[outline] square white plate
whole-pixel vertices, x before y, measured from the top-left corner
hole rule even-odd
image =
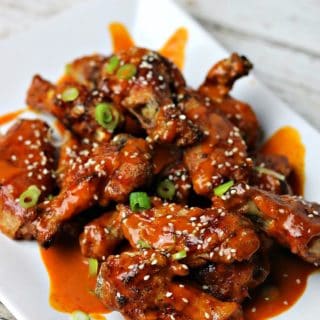
[[[26,90],[34,74],[39,73],[50,80],[56,80],[63,70],[65,63],[79,56],[96,52],[107,54],[112,51],[106,30],[107,24],[113,21],[123,22],[133,35],[137,44],[155,49],[159,48],[178,26],[186,26],[190,34],[187,51],[185,74],[190,85],[197,86],[215,61],[227,56],[227,52],[193,20],[169,0],[156,1],[140,0],[94,0],[74,8],[27,31],[0,43],[0,114],[23,108]],[[68,319],[68,315],[59,313],[52,309],[48,302],[49,286],[47,274],[40,257],[36,243],[14,242],[0,235],[0,300],[5,303],[19,320],[59,320]],[[306,198],[320,202],[320,177],[319,166],[320,136],[318,132],[271,93],[251,76],[238,82],[233,92],[236,97],[250,103],[254,107],[267,136],[278,128],[287,125],[291,125],[299,130],[306,148],[306,185],[305,192]],[[284,314],[280,315],[277,319],[300,320],[302,314],[304,320],[314,320],[320,312],[319,294],[320,282],[320,273],[310,278],[306,292],[296,305]],[[123,319],[118,314],[114,313],[107,316],[110,320]]]

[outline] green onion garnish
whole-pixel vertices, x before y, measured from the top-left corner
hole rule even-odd
[[[131,63],[123,65],[119,68],[116,74],[119,79],[129,80],[130,79],[136,74],[137,70],[136,66],[133,64],[129,64]]]
[[[88,261],[89,271],[89,275],[92,276],[92,277],[97,275],[98,271],[98,260],[93,258],[89,258]]]
[[[182,250],[172,255],[173,260],[179,260],[183,259],[187,257],[187,253],[185,249]]]
[[[224,183],[220,185],[215,188],[214,189],[214,195],[217,196],[221,197],[222,196],[234,185],[234,181],[232,180],[229,181]]]
[[[81,311],[74,311],[71,315],[71,320],[90,320],[90,316],[87,314]]]
[[[70,75],[72,71],[72,65],[70,64],[66,64],[65,67],[65,74]]]
[[[143,249],[147,249],[151,248],[151,246],[147,241],[143,240],[142,241],[141,239],[137,241],[138,246]]]
[[[263,174],[269,175],[274,177],[282,181],[283,181],[287,178],[285,176],[275,171],[264,167],[259,166],[254,168],[254,169],[260,173]]]
[[[176,190],[174,183],[168,179],[165,179],[158,184],[157,189],[157,194],[162,198],[166,200],[171,200],[174,198]]]
[[[151,203],[147,193],[143,192],[132,192],[130,195],[130,207],[132,211],[146,210],[151,208]]]
[[[19,199],[19,203],[21,207],[27,209],[35,206],[37,203],[39,199],[41,192],[41,190],[35,185],[31,185],[20,195]]]
[[[117,68],[119,66],[120,60],[117,56],[113,55],[115,56],[112,56],[106,64],[105,63],[104,70],[109,74],[113,74],[114,72]]]
[[[120,116],[119,111],[114,108],[112,104],[108,103],[100,103],[96,105],[95,112],[95,117],[97,122],[104,128],[112,132],[117,126],[119,122]]]
[[[61,97],[64,102],[71,102],[75,100],[79,95],[79,90],[77,88],[73,87],[68,87],[70,88],[67,88],[62,92]]]

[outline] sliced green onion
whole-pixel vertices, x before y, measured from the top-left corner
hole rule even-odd
[[[112,56],[106,64],[105,63],[104,70],[109,74],[113,74],[114,72],[117,68],[119,66],[120,60],[117,56],[113,55],[115,56]]]
[[[165,179],[158,184],[157,189],[157,194],[162,198],[166,200],[171,200],[174,198],[176,190],[174,183],[168,179]]]
[[[70,88],[67,88],[62,92],[61,97],[64,102],[71,102],[75,100],[79,95],[79,90],[77,88],[73,87],[68,87]]]
[[[88,261],[89,271],[89,275],[92,276],[92,277],[97,275],[98,271],[98,260],[93,258],[89,258]]]
[[[71,320],[90,320],[90,316],[87,314],[81,311],[74,311],[71,315]]]
[[[152,247],[151,246],[147,241],[143,240],[142,241],[141,239],[137,241],[137,243],[139,247],[140,248],[144,249],[148,249]]]
[[[70,64],[66,64],[65,67],[65,74],[70,75],[72,71],[72,65]]]
[[[26,209],[33,207],[38,203],[39,198],[41,194],[41,190],[35,185],[31,185],[21,194],[19,198],[19,202],[20,206]]]
[[[234,181],[232,180],[229,181],[224,183],[220,185],[215,188],[214,189],[214,195],[217,196],[222,196],[234,185]]]
[[[116,74],[119,79],[129,80],[130,79],[136,74],[137,70],[136,66],[133,64],[129,64],[131,63],[123,65],[119,68]]]
[[[104,128],[112,132],[117,126],[119,122],[120,116],[119,112],[114,108],[112,104],[108,103],[100,103],[96,105],[95,112],[95,117],[97,122]]]
[[[151,203],[147,193],[143,192],[132,192],[130,195],[130,207],[132,211],[146,210],[151,208]]]
[[[182,250],[172,255],[173,260],[179,260],[183,259],[187,257],[187,253],[185,249]]]
[[[260,173],[263,174],[269,175],[274,177],[282,181],[283,181],[287,178],[285,176],[271,169],[270,169],[263,167],[260,166],[253,168]]]

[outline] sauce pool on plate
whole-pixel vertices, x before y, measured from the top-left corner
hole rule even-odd
[[[94,294],[96,280],[96,276],[89,276],[88,265],[88,260],[81,255],[79,244],[73,240],[67,239],[67,241],[59,241],[53,246],[48,249],[41,248],[40,252],[48,273],[50,281],[50,296],[49,298],[51,306],[55,309],[62,312],[71,313],[76,310],[80,310],[89,314],[92,314],[92,318],[96,317],[100,314],[109,312],[101,303]]]

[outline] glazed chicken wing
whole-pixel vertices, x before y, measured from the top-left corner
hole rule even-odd
[[[241,309],[239,305],[233,302],[222,302],[209,295],[189,286],[172,282],[172,277],[176,275],[181,276],[186,275],[188,271],[183,266],[169,260],[163,254],[150,250],[145,250],[142,252],[123,253],[117,256],[110,256],[106,262],[102,264],[97,283],[96,293],[104,304],[112,310],[119,310],[127,319],[138,320],[174,319],[189,320],[209,319],[224,320],[234,320],[243,319]]]
[[[233,98],[229,94],[236,80],[247,75],[252,67],[252,64],[243,56],[233,53],[230,57],[219,62],[212,67],[207,76],[205,82],[199,87],[199,92],[206,96],[210,97],[215,103],[215,107],[223,112],[230,121],[231,122],[240,129],[241,134],[250,149],[254,149],[259,141],[261,134],[261,129],[255,114],[249,105]]]
[[[121,217],[118,211],[111,212],[107,212],[85,225],[83,233],[80,236],[80,241],[81,253],[86,257],[94,258],[100,260],[105,260],[105,258],[114,253],[115,249],[120,245],[124,238],[123,233],[121,227]]]
[[[0,227],[1,231],[10,237],[20,239],[22,238],[27,239],[32,238],[32,229],[30,223],[36,218],[36,213],[34,209],[34,205],[29,207],[28,202],[33,200],[25,196],[26,205],[22,206],[20,202],[19,197],[31,187],[35,187],[39,193],[39,199],[35,202],[41,202],[53,191],[55,184],[53,173],[55,164],[54,157],[54,149],[49,140],[49,128],[47,124],[39,120],[19,120],[6,134],[0,137],[0,164],[1,168],[0,183]]]
[[[205,292],[208,292],[217,298],[226,301],[234,301],[240,303],[250,295],[250,291],[265,281],[270,271],[269,255],[271,243],[269,239],[263,235],[260,235],[261,242],[262,244],[260,249],[249,261],[235,262],[231,264],[215,263],[209,263],[208,265],[192,271],[192,276]]]
[[[252,187],[239,184],[230,189],[226,195],[220,198],[213,199],[214,205],[218,206],[222,205],[223,207],[233,211],[236,210],[246,215],[260,228],[270,237],[275,239],[279,243],[290,249],[293,253],[298,255],[305,260],[311,263],[320,264],[320,205],[315,203],[308,202],[301,197],[290,195],[278,195]]]
[[[95,89],[89,92],[88,88],[72,79],[67,77],[61,81],[55,86],[37,75],[33,79],[32,83],[28,91],[27,98],[27,103],[31,109],[52,114],[67,128],[73,132],[78,138],[87,139],[98,142],[105,142],[111,139],[113,130],[123,122],[123,117],[120,110],[113,104],[111,104],[110,99],[101,92]],[[97,121],[96,108],[100,105],[106,105],[110,112],[111,122],[102,125]],[[103,113],[101,117],[103,121]]]
[[[213,188],[228,180],[243,181],[247,181],[252,164],[252,160],[247,157],[246,146],[241,136],[238,128],[233,126],[225,117],[215,111],[211,106],[210,102],[191,90],[179,96],[180,102],[188,118],[195,122],[204,132],[205,138],[199,143],[187,148],[184,153],[184,162],[189,170],[194,189],[197,194],[212,197]]]
[[[183,77],[175,66],[165,58],[157,53],[146,49],[138,48],[132,48],[126,51],[120,52],[109,58],[109,65],[114,66],[112,70],[106,69],[102,70],[103,74],[101,83],[99,87],[101,91],[110,96],[112,100],[134,114],[139,120],[141,124],[146,130],[150,139],[156,142],[163,143],[171,143],[180,146],[184,146],[192,144],[200,139],[201,133],[199,129],[189,120],[185,116],[182,111],[174,102],[173,98],[179,87],[184,87],[185,83]]]
[[[126,200],[130,192],[137,188],[147,184],[151,176],[152,170],[150,150],[148,145],[145,140],[124,135],[118,135],[113,138],[111,144],[103,144],[92,147],[89,143],[86,147],[74,145],[74,149],[65,149],[69,155],[65,159],[71,158],[68,161],[68,170],[64,173],[64,161],[60,162],[62,169],[64,182],[63,187],[58,196],[41,207],[42,215],[36,222],[36,237],[39,242],[43,244],[48,244],[58,230],[62,223],[68,220],[82,211],[97,203],[103,206],[107,206],[111,201],[122,202]]]
[[[202,265],[207,261],[229,263],[236,261],[248,260],[259,249],[260,241],[251,224],[247,219],[232,213],[222,210],[216,210],[215,208],[205,209],[184,206],[176,204],[163,204],[156,199],[152,209],[138,212],[132,212],[129,207],[120,204],[118,208],[123,218],[122,223],[122,227],[125,238],[129,240],[131,246],[138,249],[145,246],[165,252],[174,259],[181,256],[184,262],[191,267]]]
[[[283,156],[274,154],[270,155],[258,154],[254,159],[254,163],[255,167],[251,172],[250,177],[249,184],[257,187],[263,190],[269,191],[276,194],[292,194],[292,190],[290,185],[287,180],[292,172],[292,168],[289,163],[287,158]]]

